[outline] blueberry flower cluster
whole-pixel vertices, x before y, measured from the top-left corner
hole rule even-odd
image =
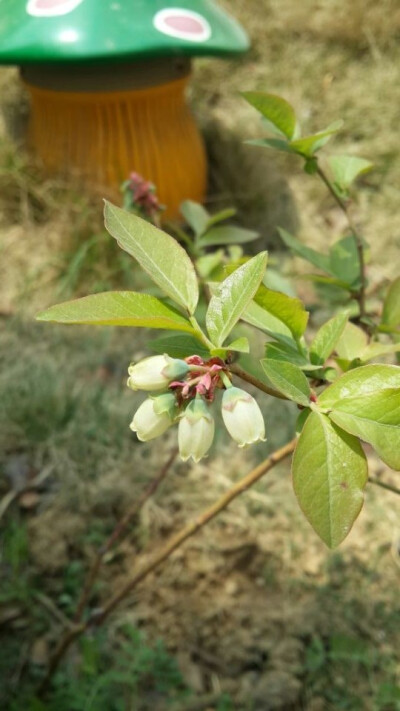
[[[218,391],[222,391],[222,417],[229,434],[241,448],[265,439],[265,427],[261,410],[253,397],[242,389],[232,386],[226,364],[220,358],[212,358],[206,361],[195,355],[183,360],[171,358],[167,354],[147,358],[129,367],[128,385],[131,389],[147,391],[150,395],[140,406],[135,414],[130,427],[141,441],[149,441],[161,435],[174,424],[178,422],[178,439],[180,456],[184,462],[191,458],[197,462],[205,456],[212,445],[215,429],[212,407]]]

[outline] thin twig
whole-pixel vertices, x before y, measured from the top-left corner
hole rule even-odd
[[[355,297],[359,305],[359,320],[362,320],[366,314],[365,294],[366,288],[366,270],[364,250],[364,246],[363,241],[353,221],[347,204],[337,193],[331,182],[319,163],[317,163],[317,173],[344,214],[348,222],[351,231],[356,242],[359,262],[360,274],[360,287],[355,294]]]
[[[39,698],[43,697],[47,691],[51,680],[65,654],[71,645],[86,629],[86,624],[82,623],[72,627],[68,630],[65,633],[61,639],[50,659],[48,668],[45,676],[39,686],[37,692],[38,699]]]
[[[81,619],[84,611],[89,599],[105,555],[114,545],[123,534],[133,519],[138,513],[150,497],[154,495],[160,485],[167,475],[178,454],[178,448],[174,448],[170,456],[157,475],[145,489],[140,497],[136,500],[117,524],[109,537],[106,541],[100,548],[97,553],[87,576],[77,607],[74,617],[74,622],[78,623]]]
[[[40,592],[34,593],[34,598],[49,612],[51,613],[53,617],[59,621],[65,628],[70,628],[74,626],[74,623],[66,617],[62,611],[55,605],[53,601],[44,594]]]
[[[237,364],[232,364],[229,368],[231,372],[239,377],[243,380],[251,384],[267,394],[279,399],[288,400],[286,396],[280,392],[268,386],[254,376],[248,373],[244,370]]]
[[[253,485],[275,466],[286,458],[294,451],[297,440],[293,440],[275,452],[236,484],[214,504],[198,516],[177,534],[171,538],[169,542],[143,566],[141,570],[106,603],[98,614],[94,615],[84,623],[77,624],[62,637],[51,658],[47,672],[38,690],[38,696],[43,696],[48,689],[51,680],[65,654],[73,642],[79,637],[91,626],[100,626],[126,596],[142,581],[159,567],[177,549],[189,538],[195,534],[212,520],[236,498]]]
[[[93,621],[96,625],[101,625],[122,599],[123,599],[145,578],[160,566],[173,552],[214,518],[236,498],[254,484],[277,464],[283,460],[294,451],[298,439],[295,438],[283,447],[279,449],[237,483],[210,507],[192,521],[170,540],[142,569],[105,604],[100,614],[95,617]]]
[[[392,485],[388,483],[384,482],[377,478],[373,477],[369,477],[368,481],[371,483],[398,495],[400,495],[400,489],[399,489]]]
[[[3,498],[0,503],[0,520],[4,516],[10,505],[22,495],[35,489],[39,488],[52,473],[55,468],[51,465],[42,470],[40,474],[29,482],[23,487],[19,489],[9,491]]]

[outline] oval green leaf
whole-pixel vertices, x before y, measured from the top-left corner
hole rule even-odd
[[[335,409],[346,399],[351,399],[364,396],[368,396],[380,391],[387,389],[395,389],[400,388],[400,367],[391,365],[377,364],[373,364],[357,368],[346,373],[339,378],[331,385],[319,396],[318,401],[319,405],[328,409]]]
[[[193,336],[185,334],[175,334],[173,335],[163,336],[149,342],[148,347],[154,352],[161,354],[167,353],[170,357],[182,359],[195,355],[199,356],[206,359],[210,357],[210,352]]]
[[[382,318],[382,324],[389,326],[398,326],[400,323],[400,277],[391,283],[384,302]]]
[[[160,300],[147,294],[128,291],[126,292],[108,292],[91,295],[75,300],[62,303],[51,307],[37,316],[37,320],[69,324],[105,325],[112,326],[137,327],[185,331],[189,333],[193,332],[191,325],[180,313]]]
[[[289,399],[305,407],[309,407],[311,391],[306,376],[297,366],[292,363],[273,360],[263,359],[261,364],[265,373],[275,388],[276,388]]]
[[[336,185],[344,192],[346,192],[352,184],[359,176],[368,172],[373,168],[373,163],[367,160],[357,157],[345,155],[336,155],[328,157],[328,162]]]
[[[246,307],[253,298],[262,280],[266,267],[268,256],[266,252],[261,252],[236,270],[218,286],[217,292],[211,297],[206,317],[207,329],[211,340],[217,348],[221,346],[241,316]]]
[[[250,91],[252,92],[243,92],[242,95],[246,101],[262,114],[263,117],[271,124],[273,128],[288,139],[291,140],[294,136],[296,129],[296,116],[293,107],[282,97],[267,93]]]
[[[348,321],[349,313],[345,311],[339,313],[334,317],[322,325],[312,342],[310,348],[310,359],[312,364],[322,366],[332,353],[337,343],[341,336]]]
[[[358,439],[340,429],[324,415],[313,412],[308,417],[303,428],[294,454],[292,468],[294,489],[301,508],[312,527],[329,548],[335,548],[346,538],[363,505],[363,490],[368,480],[367,460]]]
[[[225,225],[214,227],[207,231],[197,242],[198,248],[204,248],[214,246],[236,244],[242,244],[253,241],[259,237],[259,233],[258,232],[234,226]]]
[[[273,290],[262,285],[257,291],[254,300],[257,305],[283,323],[289,330],[296,341],[298,341],[304,333],[307,326],[309,315],[304,305],[301,300]]]
[[[155,227],[146,221],[119,208],[106,201],[105,206],[105,225],[108,231],[117,241],[120,247],[126,251],[138,261],[141,266],[166,295],[193,314],[197,305],[199,296],[198,284],[195,269],[185,250],[169,235]]]

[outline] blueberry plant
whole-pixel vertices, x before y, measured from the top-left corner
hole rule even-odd
[[[192,233],[177,228],[176,239],[136,214],[105,202],[105,224],[109,233],[148,275],[158,289],[157,295],[132,291],[100,293],[51,307],[37,317],[42,321],[75,324],[109,325],[170,331],[170,335],[148,341],[150,347],[158,353],[129,366],[128,387],[148,393],[129,425],[141,441],[154,440],[176,425],[180,458],[197,462],[209,452],[215,433],[215,410],[220,409],[225,428],[240,448],[265,439],[264,418],[255,398],[246,389],[248,383],[274,398],[289,400],[299,412],[294,438],[231,488],[222,498],[178,533],[139,570],[127,584],[91,616],[81,619],[104,553],[100,552],[83,591],[74,625],[67,630],[55,651],[45,683],[50,678],[72,641],[92,624],[101,624],[118,603],[142,580],[184,542],[275,465],[291,455],[294,490],[304,515],[327,546],[333,549],[345,539],[361,509],[368,477],[368,463],[363,443],[369,444],[384,463],[400,471],[400,366],[378,360],[393,358],[400,349],[400,277],[387,287],[379,313],[369,296],[366,261],[367,246],[352,216],[351,196],[355,180],[373,166],[366,160],[348,156],[329,156],[322,163],[318,152],[340,128],[339,122],[313,135],[302,135],[294,110],[283,98],[269,94],[248,91],[243,97],[262,115],[267,137],[249,143],[295,155],[303,161],[306,174],[321,179],[348,221],[345,233],[325,254],[313,249],[281,229],[280,235],[291,251],[318,269],[309,277],[340,295],[338,311],[309,336],[308,329],[309,314],[301,300],[266,286],[267,251],[247,258],[240,246],[254,239],[257,234],[221,223],[233,215],[229,210],[212,217],[203,207],[187,201],[182,210]],[[235,331],[241,321],[265,336],[265,352],[259,368],[247,337]],[[151,199],[151,210],[159,203]],[[164,477],[171,462],[162,471]]]

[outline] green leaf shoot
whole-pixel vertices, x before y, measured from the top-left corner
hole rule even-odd
[[[306,158],[311,158],[319,150],[343,127],[343,120],[338,120],[323,130],[313,135],[306,136],[290,142],[291,150]]]

